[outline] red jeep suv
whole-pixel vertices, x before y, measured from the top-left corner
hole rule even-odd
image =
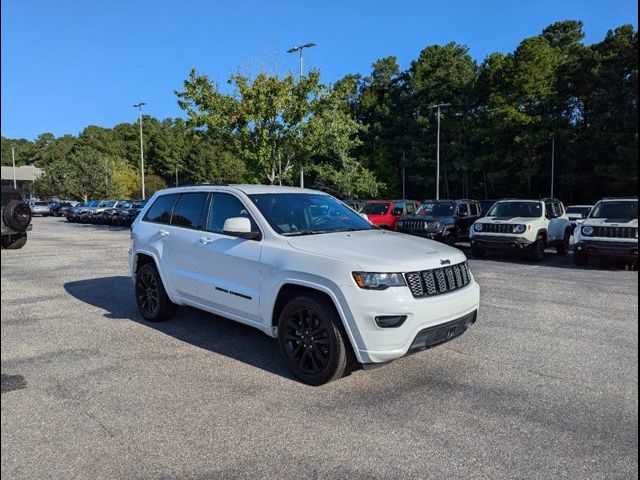
[[[397,220],[404,215],[410,215],[414,213],[419,205],[419,202],[411,200],[372,200],[364,202],[361,213],[365,214],[371,223],[385,229],[391,230],[395,230]]]

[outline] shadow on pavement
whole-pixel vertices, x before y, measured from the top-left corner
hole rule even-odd
[[[69,282],[64,285],[65,290],[72,296],[83,302],[105,310],[105,318],[131,320],[193,345],[231,358],[283,377],[293,379],[286,367],[278,349],[277,341],[271,338],[254,328],[188,307],[179,307],[176,314],[172,319],[158,323],[147,322],[139,314],[134,296],[131,278],[126,276],[113,276]]]

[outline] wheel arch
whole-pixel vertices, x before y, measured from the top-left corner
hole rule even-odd
[[[357,361],[362,362],[358,347],[358,343],[355,337],[357,334],[350,326],[348,319],[349,313],[342,308],[341,303],[333,291],[324,285],[311,283],[304,281],[288,279],[278,287],[276,298],[270,311],[271,315],[270,323],[272,336],[277,337],[277,325],[280,315],[288,300],[301,293],[308,293],[314,295],[318,295],[330,302],[336,312],[347,335],[350,347]]]

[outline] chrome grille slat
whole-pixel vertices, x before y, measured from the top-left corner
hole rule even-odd
[[[462,263],[437,269],[406,273],[405,276],[407,283],[413,296],[417,298],[437,295],[451,292],[467,286],[472,281],[467,262]]]

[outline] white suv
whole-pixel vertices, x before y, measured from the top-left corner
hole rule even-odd
[[[590,256],[618,258],[631,261],[636,263],[638,259],[638,198],[605,198],[598,202],[589,215],[574,232],[574,260],[577,266],[588,266]]]
[[[455,338],[475,322],[479,304],[479,288],[468,268],[465,255],[459,250],[436,242],[376,228],[333,196],[309,189],[255,185],[200,185],[162,190],[154,195],[132,225],[131,273],[140,312],[148,321],[160,321],[173,316],[177,305],[189,305],[254,327],[277,339],[287,364],[296,377],[308,384],[319,385],[340,377],[349,372],[356,360],[365,367],[386,362]]]
[[[495,203],[484,217],[475,222],[470,233],[471,246],[473,255],[477,257],[483,257],[487,249],[494,249],[520,251],[525,251],[529,258],[538,261],[543,260],[546,246],[554,246],[559,254],[564,255],[568,252],[571,234],[571,224],[566,214],[563,204],[555,199],[543,199],[541,200],[502,200]]]

